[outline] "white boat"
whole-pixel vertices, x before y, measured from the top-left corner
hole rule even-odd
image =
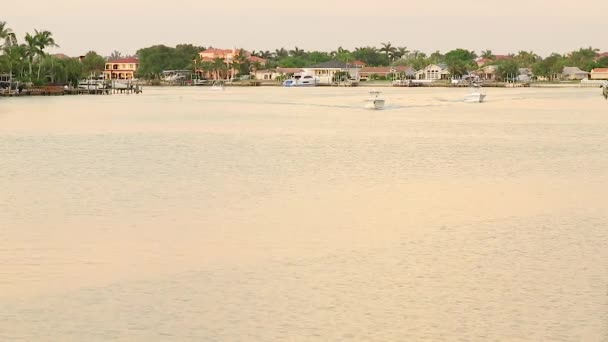
[[[127,80],[112,80],[111,85],[112,89],[129,89],[130,86],[132,86],[132,83]]]
[[[193,81],[193,85],[198,86],[206,85],[208,84],[208,80],[204,79],[194,79]]]
[[[482,93],[480,85],[474,84],[472,88],[471,92],[464,97],[464,102],[471,103],[479,103],[483,102],[486,96],[486,95]]]
[[[607,81],[601,86],[602,88],[602,94],[607,101],[608,99],[608,81]]]
[[[223,91],[224,89],[224,82],[222,81],[215,81],[210,89],[218,91]]]
[[[79,81],[78,87],[81,89],[93,90],[104,89],[106,88],[106,83],[103,77],[90,77],[90,78]]]
[[[301,87],[316,86],[318,83],[317,79],[314,76],[310,75],[295,75],[289,79],[284,81],[282,84],[285,87]]]
[[[370,99],[366,100],[365,102],[364,108],[369,109],[375,110],[379,110],[383,109],[385,104],[385,100],[380,98],[379,99],[380,92],[375,90],[373,90],[369,92],[370,96]]]

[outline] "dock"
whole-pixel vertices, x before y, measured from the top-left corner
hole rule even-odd
[[[76,95],[100,95],[123,94],[138,94],[144,91],[140,86],[132,86],[125,88],[100,88],[94,87],[88,88],[66,88],[62,86],[43,86],[39,87],[32,87],[19,90],[0,89],[0,97],[41,96],[53,96]]]

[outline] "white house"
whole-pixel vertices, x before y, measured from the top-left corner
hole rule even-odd
[[[433,81],[438,80],[445,80],[449,79],[450,73],[446,64],[431,64],[420,70],[416,72],[416,79],[421,80],[429,80]]]
[[[274,80],[281,76],[285,76],[289,77],[293,75],[298,75],[303,73],[303,69],[299,68],[278,68],[274,69],[255,70],[254,76],[256,80]]]
[[[311,66],[303,68],[303,74],[312,75],[316,77],[320,84],[330,84],[334,82],[334,77],[336,73],[341,72],[345,72],[349,74],[349,79],[357,81],[360,79],[359,74],[360,68],[354,65],[345,63],[338,61],[329,61],[327,62],[321,63]]]

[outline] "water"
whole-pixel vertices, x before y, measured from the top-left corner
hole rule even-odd
[[[487,89],[487,104],[462,104],[463,89],[385,89],[386,111],[363,111],[368,88],[338,89],[228,88],[222,93],[204,88],[147,88],[142,95],[0,99],[0,340],[9,341],[487,341],[608,341],[608,105],[595,89]]]

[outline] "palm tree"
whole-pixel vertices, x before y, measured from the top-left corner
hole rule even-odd
[[[34,29],[35,33],[34,37],[38,46],[39,50],[39,56],[41,57],[45,56],[44,49],[48,47],[56,47],[60,46],[55,43],[55,42],[51,32],[46,30],[42,31],[35,30]],[[38,71],[37,78],[40,79],[41,63],[38,63]]]
[[[258,61],[254,61],[250,66],[250,73],[253,73],[254,76],[258,70],[262,67],[261,63]]]
[[[205,75],[209,76],[214,67],[212,62],[206,61],[202,61],[198,62],[198,70],[196,71],[200,71],[200,76],[201,78],[205,78],[204,75]]]
[[[389,61],[392,61],[395,57],[395,52],[398,50],[389,42],[387,43],[382,43],[382,48],[380,48],[380,51],[385,53]]]
[[[8,64],[10,81],[8,81],[12,84],[13,73],[14,67],[21,68],[21,66],[25,57],[25,50],[24,46],[10,43],[12,44],[4,46],[4,55]],[[9,87],[9,93],[10,91],[10,85]]]
[[[25,40],[26,42],[24,46],[25,50],[25,54],[29,64],[29,76],[30,82],[32,79],[33,69],[32,67],[34,58],[39,55],[41,51],[40,51],[38,43],[36,37],[26,32]]]
[[[289,51],[289,55],[293,57],[301,57],[305,55],[305,51],[301,49],[300,49],[296,46],[294,49]]]
[[[122,57],[122,53],[117,50],[114,50],[109,57],[109,60],[113,60],[118,59]]]
[[[407,50],[407,47],[398,47],[394,53],[395,59],[397,59],[401,58],[405,56],[409,53],[409,50]]]
[[[495,58],[495,57],[491,50],[488,49],[488,50],[481,51],[481,57],[485,59],[491,59]]]
[[[212,64],[212,67],[215,72],[215,79],[218,80],[221,78],[222,71],[226,70],[227,68],[224,59],[220,58],[215,58]]]
[[[278,59],[284,58],[289,56],[289,54],[287,50],[285,48],[281,47],[280,49],[276,49],[274,53],[275,58]]]
[[[0,40],[5,40],[4,47],[6,47],[9,45],[16,45],[17,43],[16,35],[14,33],[10,28],[6,27],[6,22],[2,21],[0,21]]]

